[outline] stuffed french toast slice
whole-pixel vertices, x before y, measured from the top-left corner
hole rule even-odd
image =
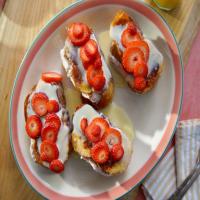
[[[73,145],[74,151],[78,153],[82,159],[89,163],[95,171],[103,175],[107,176],[111,176],[122,173],[127,169],[132,153],[132,142],[124,132],[118,128],[111,124],[108,118],[103,114],[95,110],[94,108],[87,104],[84,104],[75,111],[73,118],[72,145]]]
[[[58,173],[62,172],[64,169],[64,162],[68,160],[71,147],[71,125],[69,115],[67,110],[66,105],[62,83],[62,76],[55,72],[46,72],[41,75],[39,82],[34,86],[32,90],[27,96],[24,103],[24,112],[26,124],[25,126],[26,132],[30,139],[30,152],[33,160],[37,163],[43,166],[48,168],[52,171]]]
[[[128,14],[123,11],[118,11],[115,16],[110,25],[110,36],[112,41],[110,49],[110,54],[109,59],[111,64],[123,77],[126,81],[129,86],[134,92],[138,93],[143,94],[152,89],[155,85],[162,71],[163,65],[163,56],[151,40],[144,36],[142,31],[137,23]]]
[[[63,66],[66,71],[68,76],[76,89],[80,91],[82,96],[84,100],[86,100],[91,104],[97,108],[102,108],[106,106],[111,100],[113,95],[113,80],[109,68],[106,63],[102,52],[99,45],[96,37],[92,29],[87,26],[86,24],[78,22],[73,23],[68,25],[67,30],[66,38],[64,48],[60,52],[62,62]]]

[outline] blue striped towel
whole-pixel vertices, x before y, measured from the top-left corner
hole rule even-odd
[[[175,136],[175,147],[170,150],[160,162],[156,168],[153,171],[146,179],[143,184],[143,189],[147,200],[151,199],[156,200],[166,200],[171,194],[175,192],[176,188],[180,185],[189,174],[195,164],[198,151],[200,147],[200,119],[191,120],[183,121],[179,122]],[[200,176],[198,178],[186,194],[182,200],[200,200]]]

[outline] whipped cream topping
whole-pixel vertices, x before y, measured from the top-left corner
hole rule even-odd
[[[83,134],[80,128],[80,124],[81,120],[83,117],[87,118],[89,124],[94,118],[99,117],[101,117],[105,119],[106,119],[110,126],[111,126],[116,129],[121,133],[122,139],[122,145],[124,150],[124,154],[122,158],[118,163],[122,163],[126,166],[127,166],[131,157],[132,151],[132,141],[129,141],[129,140],[125,133],[123,132],[119,129],[113,126],[112,125],[108,119],[101,113],[98,113],[94,108],[87,104],[86,104],[83,106],[75,112],[73,119],[73,126],[74,128],[73,133],[78,134],[84,142],[85,141],[87,140],[85,136]],[[99,172],[99,167],[97,167],[95,162],[91,160],[87,160],[87,162],[89,162],[93,168],[95,170]]]
[[[122,25],[110,26],[110,37],[114,40],[116,41],[119,46],[119,47],[123,52],[125,49],[121,42],[121,38],[123,31],[127,28],[127,24]]]
[[[63,65],[68,74],[68,76],[70,76],[69,72],[71,68],[72,67],[70,62],[66,59],[66,56],[72,60],[77,66],[82,76],[82,82],[89,85],[86,75],[86,70],[85,70],[80,57],[80,47],[76,46],[73,45],[69,39],[66,39],[64,48],[62,50],[61,48],[60,54],[62,62]],[[94,34],[95,33],[91,33],[90,38],[91,39],[95,40],[97,44],[99,53],[100,53],[102,64],[102,68],[104,76],[106,80],[104,87],[101,92],[94,91],[92,96],[91,101],[96,102],[97,102],[100,100],[101,96],[102,95],[100,95],[102,91],[107,89],[108,87],[109,82],[111,78],[111,74],[109,69],[102,54],[101,50],[99,46],[96,38]],[[88,98],[88,94],[84,94],[83,92],[83,96],[87,98]]]
[[[59,152],[59,156],[58,159],[60,159],[64,164],[64,161],[68,159],[69,145],[69,136],[70,128],[64,123],[61,120],[64,114],[67,115],[68,115],[67,111],[59,102],[57,94],[57,88],[58,90],[60,86],[45,82],[44,81],[40,79],[35,89],[30,96],[29,99],[27,107],[27,114],[28,116],[33,115],[35,115],[35,113],[31,105],[31,100],[34,94],[39,92],[43,92],[44,93],[48,96],[49,100],[55,100],[59,103],[60,109],[56,114],[60,119],[61,121],[61,125],[58,134],[56,144],[58,148]],[[34,159],[33,149],[32,146],[35,142],[35,140],[33,139],[31,139],[31,144],[30,149],[32,158]],[[40,146],[42,142],[41,139],[41,137],[40,136],[37,140],[36,138],[39,154],[40,152]],[[45,117],[40,117],[41,120],[43,125],[44,125],[45,121]],[[47,167],[49,167],[49,163],[44,161],[43,160],[43,164]]]
[[[160,66],[163,62],[163,55],[161,53],[156,47],[151,40],[149,40],[145,38],[144,40],[146,41],[148,45],[150,50],[149,51],[149,57],[147,65],[148,67],[148,74],[151,74],[152,71]]]
[[[150,75],[154,69],[158,68],[163,62],[163,56],[153,43],[153,42],[145,37],[144,40],[148,44],[149,48],[149,58],[147,63],[148,69],[148,75]],[[123,32],[127,27],[127,24],[123,25],[110,26],[110,37],[117,42],[118,45],[121,50],[124,51],[125,49],[122,44],[121,41],[121,36]]]

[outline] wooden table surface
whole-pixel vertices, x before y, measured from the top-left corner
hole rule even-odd
[[[12,154],[9,142],[9,130],[8,123],[9,103],[14,80],[18,69],[25,52],[34,38],[46,22],[59,11],[74,1],[72,0],[36,0],[32,1],[28,0],[6,0],[5,5],[2,11],[0,11],[0,99],[0,145],[1,149],[0,154],[0,181],[1,185],[0,190],[0,199],[22,199],[20,200],[26,199],[33,200],[42,198],[35,192],[34,192],[21,175],[17,167]],[[200,0],[182,0],[180,6],[176,9],[170,12],[165,12],[156,8],[166,20],[173,30],[175,34],[180,47],[184,62],[186,64],[192,42],[200,26],[200,17],[199,13],[200,7]],[[134,199],[136,191],[131,193],[123,199]],[[149,0],[145,0],[154,7],[156,6]]]

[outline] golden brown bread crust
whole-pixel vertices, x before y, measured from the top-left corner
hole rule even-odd
[[[117,12],[112,22],[111,23],[112,26],[121,25],[123,25],[127,23],[128,22],[133,21],[133,20],[128,14],[121,10]]]
[[[136,91],[135,89],[133,90],[139,93],[144,94],[152,89],[153,89],[153,88],[155,85],[160,76],[160,73],[161,75],[163,69],[161,68],[164,66],[159,65],[159,67],[152,72],[147,78],[147,86],[144,91],[140,92],[142,91]]]
[[[27,116],[28,118],[27,113],[28,100],[30,96],[30,95],[29,93],[26,97],[24,104],[24,111],[25,123],[27,120]]]
[[[87,161],[93,162],[95,161],[92,161],[90,153],[90,144],[87,143],[87,141],[83,141],[79,135],[77,133],[73,132],[72,133],[72,144],[75,152],[79,154],[83,159]],[[127,167],[128,166],[121,162],[120,162],[113,163],[108,163],[100,165],[96,163],[95,163],[98,168],[101,169],[102,173],[102,174],[110,176],[116,175],[121,173],[125,171]]]
[[[129,87],[135,92],[137,93],[144,94],[152,89],[155,85],[162,71],[162,67],[164,66],[158,66],[158,68],[154,69],[154,70],[147,78],[147,86],[144,91],[139,91],[135,89],[134,88],[133,83],[131,86],[128,82]],[[115,16],[112,22],[111,21],[111,26],[118,25],[122,24],[121,25],[125,24],[130,21],[132,21],[136,24],[128,15],[128,14],[123,11],[119,11]],[[118,67],[121,67],[123,70],[122,61],[122,57],[123,53],[121,49],[119,47],[116,41],[114,39],[111,44],[110,51],[111,55],[119,62],[121,66]],[[111,65],[115,65],[117,64],[113,62],[111,58],[110,61]],[[141,35],[143,34],[140,31]]]
[[[111,102],[113,96],[114,90],[114,84],[113,79],[110,79],[108,86],[108,87],[102,94],[101,100],[97,103],[98,104],[93,103],[86,98],[85,99],[82,95],[83,103],[86,103],[92,105],[95,109],[99,110],[99,109],[103,108]]]
[[[114,40],[113,40],[111,44],[110,51],[113,56],[117,59],[117,61],[121,63],[122,61],[123,52],[122,52],[118,46],[117,42]]]
[[[39,149],[38,148],[37,139],[31,139],[31,153],[33,154],[33,158],[35,162],[45,167],[46,167],[43,163],[43,162],[40,157]],[[63,88],[62,84],[52,83],[58,85],[59,85],[59,90],[57,90],[57,95],[59,102],[62,106],[65,106],[65,100]],[[31,91],[26,97],[24,103],[24,113],[25,121],[27,121],[28,113],[27,114],[27,109],[29,101],[29,98],[36,88],[36,86],[35,84]],[[70,137],[69,144],[69,149],[68,156],[69,156],[73,149],[72,148],[71,139]],[[69,117],[68,119],[64,119],[62,118],[63,123],[65,123],[69,125]],[[66,148],[68,148],[67,146]]]

